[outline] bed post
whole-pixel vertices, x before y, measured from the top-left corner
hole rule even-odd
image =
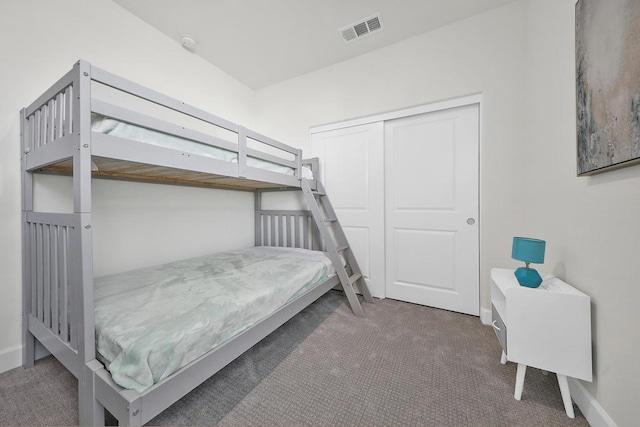
[[[80,227],[73,232],[71,273],[74,280],[72,299],[75,310],[72,327],[76,332],[78,355],[83,368],[78,379],[79,413],[80,425],[104,425],[104,409],[95,398],[94,373],[98,368],[99,363],[95,360],[95,341],[92,240],[91,193],[91,66],[88,62],[81,60],[74,65],[74,74],[75,102],[73,106],[73,115],[74,131],[79,133],[79,144],[73,155],[73,196],[74,214]]]
[[[314,157],[312,158],[304,159],[302,160],[302,164],[303,166],[307,166],[311,171],[313,175],[313,179],[316,180],[320,180],[320,170],[319,159],[318,157]],[[314,189],[314,187],[311,188]]]
[[[310,169],[313,175],[313,181],[309,181],[310,188],[315,191],[317,183],[316,182],[320,182],[320,166],[318,157],[312,157],[314,158],[303,159],[302,164]],[[312,224],[312,249],[320,251],[325,249],[321,233],[314,221],[310,219],[310,223]]]
[[[261,210],[262,190],[256,189],[254,192],[254,204],[255,212],[254,243],[255,246],[262,246],[262,238],[263,232],[262,227]]]
[[[28,329],[28,316],[30,312],[31,298],[31,293],[29,259],[29,253],[30,249],[28,245],[27,213],[33,211],[33,181],[32,172],[27,171],[26,155],[31,136],[28,132],[29,127],[25,124],[26,118],[26,109],[22,108],[21,113],[20,126],[21,148],[22,178],[22,235],[23,293],[22,321],[23,331],[23,340],[22,363],[24,368],[29,368],[33,367],[35,360],[35,338]]]

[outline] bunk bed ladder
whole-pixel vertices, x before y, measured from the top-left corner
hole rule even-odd
[[[356,260],[334,210],[321,183],[317,181],[317,190],[312,190],[308,179],[301,179],[301,186],[303,193],[324,243],[324,250],[334,266],[348,300],[350,307],[356,316],[365,317],[354,287],[357,285],[366,302],[373,303],[373,299]],[[346,264],[343,263],[343,258]]]

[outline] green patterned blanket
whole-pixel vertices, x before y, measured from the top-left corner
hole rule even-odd
[[[250,249],[221,253],[103,277],[95,279],[95,319],[97,352],[118,385],[141,392],[272,313],[285,304],[335,273],[328,258],[321,252],[300,249],[259,247]]]

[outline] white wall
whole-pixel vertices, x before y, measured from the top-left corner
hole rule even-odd
[[[0,222],[0,371],[4,362],[18,363],[13,359],[20,344],[20,261],[19,127],[18,112],[80,58],[229,119],[251,125],[259,131],[308,151],[308,127],[476,93],[483,93],[481,181],[481,306],[489,308],[489,268],[518,265],[509,258],[512,235],[525,234],[548,240],[547,259],[542,270],[553,272],[593,297],[595,379],[585,386],[620,427],[636,423],[638,364],[640,346],[634,325],[640,324],[637,248],[640,234],[639,166],[587,178],[575,178],[574,0],[525,0],[334,66],[261,90],[257,95],[107,0],[69,0],[64,3],[10,0],[0,5],[0,50],[3,59],[0,76]],[[101,274],[236,244],[250,244],[252,196],[243,193],[95,180],[96,273]],[[63,178],[38,180],[42,204],[55,204],[52,194],[70,192],[69,181]],[[232,215],[234,222],[221,228],[211,215]],[[194,225],[208,227],[205,233],[193,233]]]
[[[490,308],[489,271],[491,267],[516,265],[510,260],[511,237],[525,232],[520,206],[523,200],[524,175],[519,160],[524,150],[523,126],[525,55],[524,4],[519,2],[429,33],[424,34],[363,56],[260,90],[257,97],[260,111],[259,124],[264,132],[290,144],[296,144],[308,152],[310,127],[482,92],[481,191],[481,307]]]
[[[0,106],[0,303],[0,372],[20,364],[21,330],[20,175],[19,110],[30,103],[82,58],[102,68],[233,121],[251,126],[254,96],[251,90],[193,54],[109,0],[67,0],[63,2],[40,0],[6,0],[0,6],[0,93],[3,97]],[[205,253],[253,244],[253,197],[251,193],[100,180],[94,180],[94,208],[95,274],[100,275]],[[46,177],[37,180],[38,208],[70,209],[71,180],[67,178]]]
[[[640,344],[636,325],[640,325],[638,243],[640,239],[640,196],[640,167],[636,166],[587,178],[576,178],[574,0],[524,0],[496,10],[363,56],[259,91],[260,126],[264,132],[307,149],[309,127],[365,116],[473,93],[483,93],[481,185],[481,307],[489,308],[489,271],[492,266],[513,267],[519,264],[510,259],[511,238],[515,235],[528,235],[548,240],[546,262],[538,270],[553,273],[591,296],[593,302],[594,382],[583,384],[597,402],[596,420],[609,420],[621,426],[637,425]]]
[[[634,166],[589,177],[576,177],[575,40],[575,0],[530,0],[527,6],[527,101],[527,152],[526,183],[530,234],[547,240],[547,253],[544,267],[592,297],[592,324],[594,344],[594,382],[583,384],[619,426],[638,425],[640,366],[640,309],[640,264],[638,260],[640,237],[640,166]]]

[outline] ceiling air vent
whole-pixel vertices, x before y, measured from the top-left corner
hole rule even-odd
[[[381,17],[379,13],[363,20],[343,28],[339,30],[339,31],[345,42],[349,42],[356,39],[367,35],[382,28],[382,22]]]

